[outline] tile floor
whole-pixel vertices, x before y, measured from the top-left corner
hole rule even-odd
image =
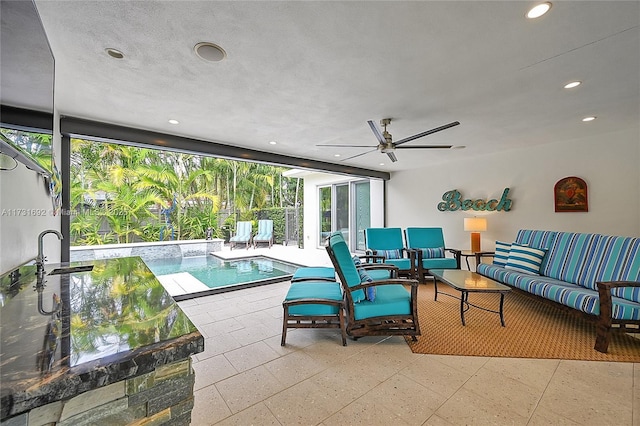
[[[282,319],[282,301],[289,287],[289,281],[179,302],[181,306],[205,337],[205,351],[193,357],[193,367],[196,373],[194,408],[192,414],[192,425],[444,425],[623,425],[640,426],[640,364],[552,360],[441,356],[413,354],[401,337],[349,339],[346,347],[341,346],[338,330],[308,329],[288,330],[286,347],[280,346]],[[317,258],[306,256],[312,265],[324,265],[323,253],[318,250]]]

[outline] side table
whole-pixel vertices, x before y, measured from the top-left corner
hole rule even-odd
[[[479,252],[471,251],[461,251],[461,255],[465,260],[467,267],[468,270],[471,271],[469,262],[469,258],[471,257],[476,259],[476,268],[482,256],[493,256],[495,253],[491,251],[477,251]]]

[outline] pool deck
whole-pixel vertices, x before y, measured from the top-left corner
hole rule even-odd
[[[296,246],[273,245],[271,248],[261,247],[255,249],[251,247],[247,249],[243,248],[238,248],[231,250],[228,245],[224,245],[222,251],[218,251],[210,253],[224,260],[235,260],[250,257],[263,256],[272,259],[303,266],[332,266],[330,259],[325,249],[300,249]],[[158,279],[172,297],[182,300],[192,297],[198,297],[210,294],[213,290],[187,272],[177,273],[158,276]]]
[[[303,266],[333,266],[325,248],[311,249],[301,249],[296,246],[286,246],[274,244],[271,248],[263,247],[245,249],[241,248],[230,249],[228,245],[223,245],[223,250],[212,254],[226,260],[231,260],[246,257],[263,256],[278,260]]]

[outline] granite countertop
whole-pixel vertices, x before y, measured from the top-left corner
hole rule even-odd
[[[1,420],[58,400],[70,398],[83,392],[153,371],[156,367],[182,359],[204,350],[204,338],[139,257],[130,257],[45,266],[45,275],[38,281],[35,266],[23,266],[13,273],[0,277],[0,358]],[[53,275],[49,275],[55,268],[93,265],[93,270]]]

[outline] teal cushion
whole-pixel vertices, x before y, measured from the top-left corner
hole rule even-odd
[[[419,249],[422,253],[422,259],[443,258],[445,257],[444,247],[438,247],[434,248],[423,248]]]
[[[285,301],[289,301],[310,298],[317,298],[341,301],[343,297],[339,283],[333,282],[323,282],[306,281],[304,282],[292,283],[285,297]],[[321,304],[302,304],[289,307],[289,315],[338,315],[338,306]]]
[[[385,269],[367,269],[366,271],[371,278],[375,281],[382,280],[386,280],[390,278],[391,278],[391,273],[389,270]]]
[[[538,275],[540,274],[540,268],[545,255],[546,250],[521,245],[513,243],[511,246],[508,259],[505,268],[511,270],[524,273]]]
[[[493,264],[497,266],[506,266],[508,260],[509,254],[511,248],[511,244],[499,241],[496,241],[495,246],[495,253],[493,261]]]
[[[423,268],[428,270],[431,269],[457,269],[458,265],[456,259],[452,258],[440,258],[436,259],[423,259],[422,264]]]
[[[403,271],[410,270],[412,269],[411,264],[411,260],[409,259],[404,258],[402,259],[395,259],[387,260],[384,262],[398,267],[399,270]]]
[[[334,268],[328,267],[301,267],[296,270],[292,277],[292,281],[303,279],[314,278],[320,278],[335,279],[335,272]]]
[[[341,233],[335,232],[329,238],[329,245],[333,252],[335,265],[336,269],[340,269],[348,287],[353,287],[360,284],[360,277],[356,267],[353,261],[352,256],[344,239]],[[350,293],[355,303],[366,299],[363,289],[358,289]]]
[[[354,318],[357,320],[374,317],[396,315],[407,315],[411,314],[410,297],[410,293],[401,284],[395,285],[385,285],[377,286],[376,297],[375,303],[367,300],[354,305]]]

